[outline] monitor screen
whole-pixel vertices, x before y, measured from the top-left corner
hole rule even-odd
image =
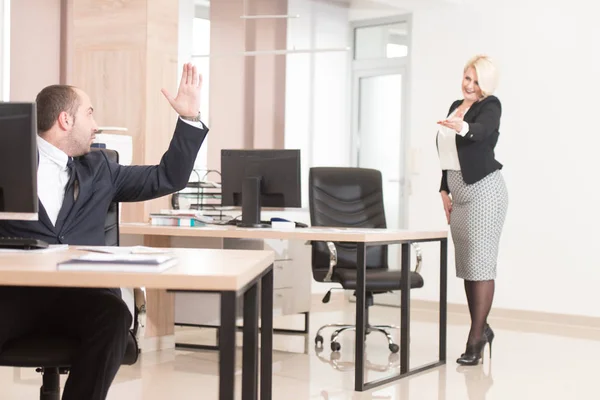
[[[261,195],[261,203],[263,207],[301,207],[300,172],[300,150],[222,150],[221,161],[222,191],[222,206],[242,206],[242,191],[244,179],[248,177],[261,177],[260,189]]]
[[[37,124],[35,103],[7,103],[0,103],[0,219],[21,220],[36,220],[38,216],[37,175]]]
[[[301,207],[300,150],[222,150],[221,157],[222,200],[222,206],[242,206],[242,225],[260,227],[260,213],[261,207],[275,207],[280,208]]]

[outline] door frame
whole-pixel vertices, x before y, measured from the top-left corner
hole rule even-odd
[[[399,169],[401,196],[400,200],[401,208],[398,213],[399,218],[397,222],[400,229],[407,228],[409,211],[408,202],[410,191],[410,181],[407,177],[409,162],[408,158],[410,153],[409,149],[410,145],[409,129],[410,123],[410,75],[412,16],[409,14],[358,21],[350,23],[350,42],[352,46],[350,53],[351,65],[351,119],[350,160],[352,166],[358,166],[358,154],[360,147],[359,119],[360,115],[360,79],[377,76],[398,74],[402,75],[402,92],[400,116],[401,120],[401,133],[399,154],[401,161]],[[356,29],[360,28],[391,24],[405,22],[408,26],[408,52],[406,57],[378,59],[354,60]]]

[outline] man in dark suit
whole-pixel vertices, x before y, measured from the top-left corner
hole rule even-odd
[[[34,237],[52,244],[103,245],[106,213],[111,202],[145,201],[172,193],[185,187],[191,174],[198,151],[209,130],[199,120],[201,78],[197,73],[195,65],[185,64],[177,96],[173,97],[163,89],[163,93],[179,117],[171,143],[158,166],[123,166],[109,161],[102,152],[89,152],[97,128],[90,99],[81,89],[63,85],[53,85],[42,90],[37,96],[38,130],[38,195],[40,203],[39,221],[0,221],[0,236]],[[81,347],[74,360],[63,394],[63,400],[104,400],[124,356],[132,317],[118,289],[0,287],[0,349],[10,339],[38,332],[48,332],[73,336],[81,340]]]

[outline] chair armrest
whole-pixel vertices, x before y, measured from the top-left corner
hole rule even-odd
[[[330,282],[336,265],[338,261],[337,252],[336,248],[333,242],[326,242],[330,253],[330,263],[328,272],[323,282]],[[416,243],[411,243],[412,246],[415,252],[416,264],[414,272],[420,273],[422,266],[422,260],[423,260],[421,247]],[[308,245],[312,245],[313,241],[308,241],[304,244]]]
[[[328,247],[330,254],[330,258],[329,269],[327,274],[324,279],[324,282],[331,282],[331,280],[334,270],[335,266],[336,266],[338,261],[337,252],[336,248],[333,242],[328,241],[326,243]]]
[[[330,253],[330,261],[328,273],[326,275],[323,282],[331,282],[331,279],[334,271],[334,267],[336,266],[338,261],[336,248],[333,242],[330,241],[326,242],[326,243]],[[305,242],[305,245],[313,245],[313,242],[317,242],[315,241],[310,241],[310,240]]]
[[[146,300],[145,293],[141,288],[134,288],[134,295],[135,305],[136,309],[141,310],[139,309],[145,308],[146,304]]]
[[[419,273],[420,273],[422,265],[422,251],[420,247],[417,243],[412,243],[412,246],[415,251],[416,264],[414,272]]]
[[[146,297],[145,292],[140,288],[134,288],[134,297],[135,307],[134,326],[133,333],[138,342],[145,337],[146,313]]]

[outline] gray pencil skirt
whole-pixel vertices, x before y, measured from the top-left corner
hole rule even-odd
[[[448,170],[448,183],[452,198],[452,211],[450,217],[450,228],[455,249],[456,276],[466,280],[475,281],[492,280],[496,278],[497,261],[500,239],[508,207],[508,192],[500,170],[495,171],[476,183],[468,185],[464,182],[461,172]]]

